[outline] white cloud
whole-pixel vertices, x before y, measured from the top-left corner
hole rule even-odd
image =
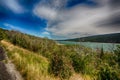
[[[100,0],[102,1],[97,1],[99,4],[99,6],[95,7],[90,7],[86,5],[77,5],[69,9],[63,8],[63,6],[61,10],[61,8],[56,8],[55,6],[51,7],[52,5],[53,4],[46,5],[45,4],[43,9],[41,5],[37,5],[37,6],[34,11],[34,13],[40,17],[41,17],[48,20],[48,22],[46,30],[52,33],[53,36],[61,36],[59,37],[63,36],[65,38],[70,38],[83,36],[96,34],[104,34],[116,32],[120,32],[120,30],[116,28],[113,27],[115,26],[109,27],[103,26],[99,26],[100,23],[101,25],[101,21],[107,20],[111,14],[112,11],[110,10],[109,3],[110,0]],[[53,2],[54,4],[54,0],[52,0]],[[65,2],[64,5],[66,4]]]
[[[50,33],[45,31],[45,32],[42,33],[42,35],[50,35]]]
[[[45,6],[40,7],[38,6],[34,9],[34,13],[40,17],[48,20],[52,20],[56,18],[57,14],[57,12],[55,10],[48,7],[43,7]]]
[[[50,20],[55,20],[57,17],[59,13],[58,14],[59,10],[60,10],[65,7],[67,0],[47,0],[49,1],[42,0],[41,2],[40,0],[40,4],[39,2],[35,7],[33,11],[33,13],[41,18],[46,19],[52,21]]]
[[[50,39],[51,39],[50,33],[46,31],[42,32],[43,33],[39,36],[42,37],[46,37]]]
[[[20,3],[19,5],[18,0],[1,0],[3,5],[10,9],[11,10],[15,13],[24,13],[25,10],[24,10],[22,6],[20,6]]]

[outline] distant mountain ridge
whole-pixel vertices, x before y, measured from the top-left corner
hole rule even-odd
[[[111,34],[97,35],[91,36],[79,38],[70,39],[62,40],[58,40],[61,41],[69,41],[82,42],[95,42],[108,43],[120,43],[120,33],[115,33]]]

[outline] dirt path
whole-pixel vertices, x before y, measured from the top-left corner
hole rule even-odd
[[[9,59],[8,59],[6,54],[5,53],[5,52],[1,46],[0,48],[0,80],[23,80],[21,76],[17,70],[15,68],[14,64],[11,63]]]

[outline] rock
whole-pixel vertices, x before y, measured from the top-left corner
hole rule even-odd
[[[0,45],[0,61],[5,60],[6,57],[4,53],[5,53],[2,47]]]
[[[1,62],[0,63],[0,80],[12,80],[12,78],[10,74],[8,73],[5,63]]]
[[[12,80],[23,80],[23,79],[20,74],[16,69],[14,65],[14,64],[9,61],[6,65],[7,71],[11,76]]]

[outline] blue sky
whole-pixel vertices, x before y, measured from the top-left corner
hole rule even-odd
[[[6,29],[11,30],[15,30],[19,31],[33,35],[41,37],[47,37],[53,39],[63,39],[80,37],[98,34],[118,33],[120,30],[119,24],[120,20],[119,14],[120,10],[119,5],[120,2],[118,2],[117,6],[115,5],[114,7],[114,4],[117,4],[112,0],[0,0],[0,27]],[[113,15],[115,14],[116,16],[114,17]],[[111,9],[114,8],[114,10]],[[112,1],[112,5],[111,3]]]

